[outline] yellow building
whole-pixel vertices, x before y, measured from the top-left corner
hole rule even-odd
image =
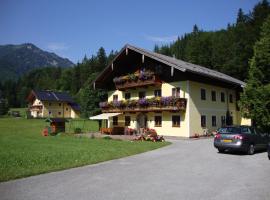
[[[242,89],[245,85],[245,83],[227,75],[201,66],[196,65],[173,58],[136,47],[127,44],[97,78],[93,83],[93,88],[104,88],[108,90],[108,101],[99,103],[103,114],[92,118],[93,119],[108,119],[107,127],[122,127],[136,129],[138,132],[144,128],[152,128],[156,130],[158,134],[166,136],[192,137],[196,135],[204,135],[211,132],[224,125],[239,124],[250,124],[250,120],[242,119],[237,105]]]
[[[45,91],[38,91],[32,90],[28,96],[27,98],[30,115],[34,118],[45,118],[49,117],[54,118],[78,118],[80,114],[80,106],[76,103],[74,101],[68,94],[63,92]]]

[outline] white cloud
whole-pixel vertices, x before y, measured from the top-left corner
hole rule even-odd
[[[48,49],[52,51],[62,51],[70,49],[69,48],[69,46],[67,44],[63,43],[59,43],[52,42],[51,44],[50,42],[47,46]]]
[[[154,41],[154,42],[167,43],[172,42],[178,39],[176,38],[179,36],[175,35],[172,35],[174,36],[145,36],[147,40]]]

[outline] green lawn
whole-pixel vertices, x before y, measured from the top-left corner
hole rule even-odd
[[[27,108],[10,108],[10,111],[19,111],[21,116],[21,117],[26,118],[26,112]]]
[[[45,137],[41,136],[41,131],[46,123],[41,119],[8,118],[0,118],[0,181],[6,181],[12,179],[29,176],[42,173],[91,164],[131,155],[155,149],[169,144],[170,143],[135,142],[99,139],[81,138],[63,134],[60,136],[53,136]],[[96,122],[86,121],[84,125],[85,129],[90,130],[96,130],[97,126]]]

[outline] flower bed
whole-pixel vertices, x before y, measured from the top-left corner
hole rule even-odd
[[[143,131],[145,132],[134,139],[136,141],[146,141],[159,142],[163,142],[166,140],[162,137],[164,136],[159,136],[156,131],[155,129],[151,129],[147,128]]]

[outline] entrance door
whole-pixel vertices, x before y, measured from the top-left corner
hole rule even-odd
[[[137,129],[141,134],[141,129],[146,128],[147,128],[147,118],[146,114],[141,113],[137,115]]]

